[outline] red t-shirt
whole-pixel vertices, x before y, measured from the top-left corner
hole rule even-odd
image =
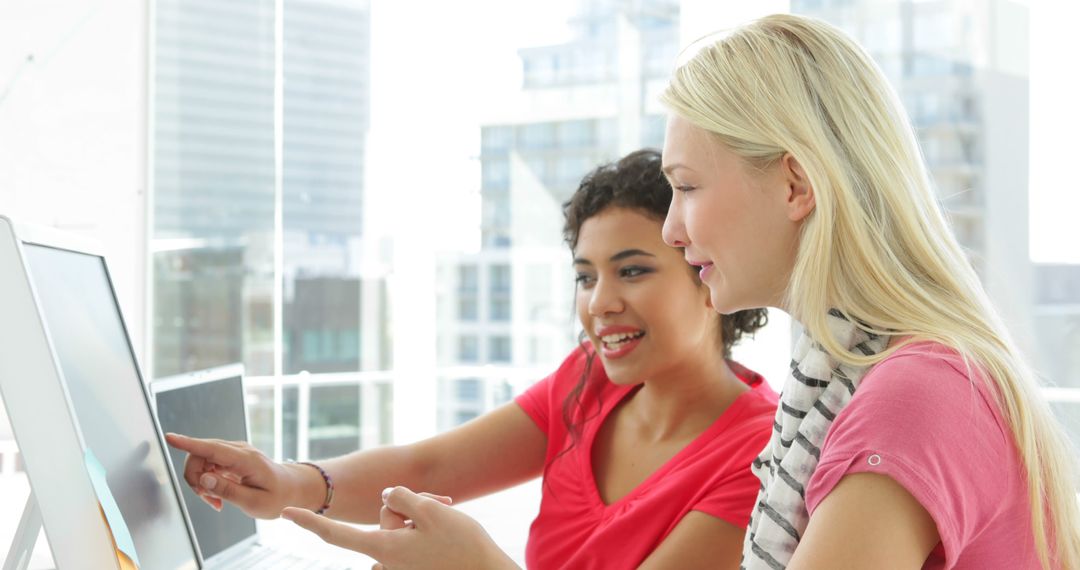
[[[749,469],[752,462],[768,442],[779,398],[761,376],[731,361],[730,368],[752,389],[740,395],[710,427],[624,497],[607,506],[601,501],[592,468],[591,451],[598,429],[612,409],[637,387],[616,385],[608,380],[599,359],[593,363],[589,383],[596,387],[582,403],[589,420],[584,424],[580,441],[566,453],[555,459],[571,442],[562,415],[563,400],[581,377],[588,353],[577,348],[554,373],[533,386],[515,400],[547,435],[547,467],[543,484],[541,510],[531,526],[525,561],[530,569],[559,568],[635,568],[650,555],[689,511],[700,511],[745,528],[761,483]]]
[[[837,416],[822,445],[820,461],[806,488],[806,504],[811,515],[840,480],[849,473],[869,472],[886,475],[904,487],[934,519],[941,540],[922,567],[928,570],[956,570],[994,568],[1025,569],[1039,567],[1033,540],[1025,474],[1010,431],[992,397],[986,378],[974,366],[970,375],[958,352],[939,343],[920,342],[904,347],[869,370],[848,405]]]

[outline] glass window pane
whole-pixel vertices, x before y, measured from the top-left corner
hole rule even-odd
[[[363,294],[365,286],[376,286],[382,275],[362,272],[364,240],[365,143],[370,122],[369,103],[370,15],[365,3],[333,3],[298,0],[284,3],[283,181],[283,325],[290,338],[310,341],[284,345],[284,373],[344,372],[380,368],[381,361],[361,362],[361,341],[376,343],[368,354],[378,355],[381,336],[360,334],[365,313],[378,311],[376,297]]]
[[[504,363],[508,363],[512,361],[511,346],[511,339],[507,336],[495,336],[490,339],[489,359],[493,362]]]
[[[388,382],[376,384],[376,392],[378,400],[379,421],[378,424],[379,428],[378,445],[390,445],[393,441],[393,386]]]
[[[299,390],[296,385],[284,386],[282,392],[282,460],[299,458]]]
[[[455,416],[455,424],[460,425],[465,423],[479,416],[479,413],[470,411],[458,411]]]
[[[478,269],[476,265],[463,265],[458,268],[459,291],[463,293],[476,293],[479,289]]]
[[[467,378],[465,379],[460,379],[455,382],[456,396],[459,400],[477,403],[481,402],[483,397],[483,384],[481,380],[476,378]]]
[[[239,4],[161,0],[155,4],[153,157],[154,215],[150,232],[153,270],[154,375],[159,377],[243,360],[250,375],[273,374],[273,337],[274,127],[274,1],[256,0]]]
[[[350,385],[313,386],[310,391],[309,454],[310,459],[321,459],[339,456],[360,449],[361,393],[359,384]]]
[[[473,363],[478,361],[479,357],[479,341],[477,337],[472,335],[468,335],[459,337],[458,352],[458,360],[465,363]]]
[[[274,391],[272,387],[249,388],[246,395],[247,413],[249,426],[250,443],[269,457],[274,457],[274,436],[275,420],[274,411]]]

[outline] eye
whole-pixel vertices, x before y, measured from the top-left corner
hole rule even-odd
[[[575,278],[575,282],[579,287],[584,288],[588,288],[592,286],[595,281],[595,277],[589,274],[583,273],[578,273]]]
[[[634,278],[652,272],[652,269],[639,266],[628,266],[620,269],[620,276],[624,278]]]
[[[682,193],[688,193],[696,189],[696,187],[687,185],[677,185],[672,188]]]

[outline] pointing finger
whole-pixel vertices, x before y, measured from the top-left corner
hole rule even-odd
[[[282,510],[281,517],[287,519],[320,537],[324,542],[364,554],[376,559],[383,559],[388,549],[388,543],[393,540],[393,531],[380,530],[372,531],[366,531],[338,522],[304,509],[290,507]]]

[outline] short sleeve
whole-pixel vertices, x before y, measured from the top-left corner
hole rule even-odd
[[[517,397],[515,401],[546,435],[548,435],[550,424],[550,416],[552,395],[551,393],[557,371],[537,382]]]
[[[710,483],[702,497],[692,506],[692,510],[703,512],[742,528],[747,528],[761,483],[751,469],[751,464],[766,446],[771,434],[771,428],[775,413],[775,404],[764,397],[760,397],[754,408],[752,415],[743,421],[738,428],[724,436],[730,446],[725,452],[722,465],[717,468],[718,475]]]
[[[949,565],[979,531],[981,522],[995,509],[994,500],[1008,491],[1016,457],[1010,457],[1012,446],[1003,429],[996,409],[988,400],[981,374],[973,382],[956,353],[928,348],[918,352],[900,353],[874,367],[865,377],[849,404],[838,414],[822,446],[820,461],[805,490],[807,507],[810,515],[846,474],[867,472],[885,475],[904,487],[926,510],[935,521]]]
[[[552,434],[552,429],[560,429],[553,422],[561,422],[561,410],[562,400],[573,386],[580,378],[589,356],[585,349],[579,347],[569,354],[556,371],[533,385],[514,400],[550,439],[557,434]]]

